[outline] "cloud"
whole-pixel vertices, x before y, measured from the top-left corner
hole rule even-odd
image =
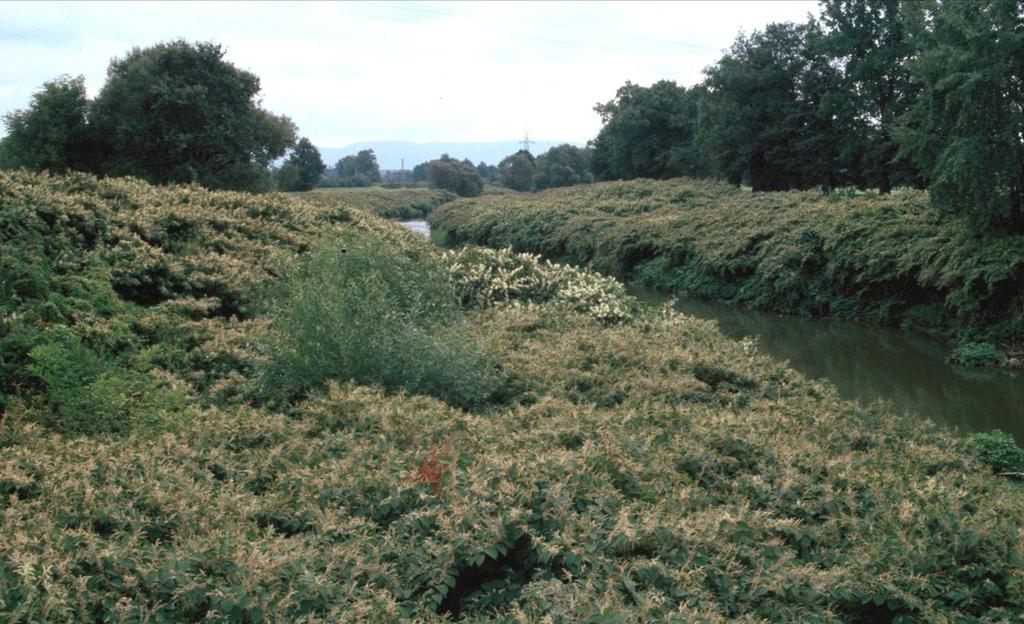
[[[701,79],[701,70],[716,60],[741,29],[748,32],[771,21],[801,20],[817,6],[811,2],[561,3],[370,3],[4,3],[0,4],[0,52],[8,62],[0,81],[0,111],[24,107],[38,86],[60,74],[84,75],[90,95],[102,88],[108,62],[131,48],[179,38],[223,43],[229,61],[260,76],[264,107],[291,116],[302,132],[320,146],[337,146],[360,140],[476,141],[504,140],[521,136],[525,128],[536,138],[585,142],[600,130],[593,104],[610,99],[626,80],[645,85],[664,78],[691,85]]]

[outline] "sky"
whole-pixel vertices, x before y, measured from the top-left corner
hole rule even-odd
[[[362,2],[322,3],[0,2],[0,113],[25,108],[43,83],[60,75],[83,75],[90,98],[102,88],[110,60],[137,48],[175,39],[210,41],[223,45],[226,60],[261,77],[263,107],[275,113],[288,115],[299,127],[299,133],[321,147],[339,147],[358,141],[497,141],[521,138],[527,131],[532,139],[586,142],[601,130],[594,104],[609,101],[626,81],[647,86],[664,78],[687,86],[702,80],[702,69],[714,63],[740,32],[750,33],[771,22],[804,21],[809,13],[818,14],[815,1],[761,1],[749,2],[481,2]]]

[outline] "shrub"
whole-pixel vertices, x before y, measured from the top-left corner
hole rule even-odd
[[[333,379],[349,380],[435,396],[451,404],[465,407],[480,406],[497,387],[496,365],[473,340],[443,268],[427,247],[420,251],[404,251],[355,234],[347,234],[320,247],[276,284],[268,299],[274,334],[269,346],[271,361],[261,376],[261,394],[296,397]]]
[[[29,353],[30,362],[28,372],[37,378],[45,390],[44,401],[51,412],[42,420],[55,429],[63,432],[91,434],[125,432],[138,423],[156,424],[165,412],[172,412],[183,408],[185,396],[181,393],[163,388],[159,381],[120,362],[111,356],[98,353],[83,343],[81,339],[67,327],[59,326],[47,332],[43,343],[33,348]]]
[[[969,450],[982,462],[991,467],[994,473],[1017,472],[1024,471],[1024,450],[1015,443],[1011,434],[995,428],[992,432],[972,434],[968,437],[967,444]]]
[[[950,359],[955,363],[967,366],[978,366],[997,365],[1003,362],[1003,356],[992,343],[982,342],[965,342],[954,349],[951,355]]]

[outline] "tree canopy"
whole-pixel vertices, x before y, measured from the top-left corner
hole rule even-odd
[[[192,44],[179,40],[146,48],[135,48],[124,57],[111,62],[106,83],[93,103],[89,122],[105,140],[107,149],[101,168],[107,175],[133,175],[158,184],[177,182],[195,182],[214,189],[254,189],[268,186],[268,165],[295,143],[295,126],[288,118],[271,114],[258,105],[256,98],[260,91],[259,78],[225,61],[222,47],[211,43]]]
[[[106,83],[94,101],[87,101],[82,78],[61,78],[45,84],[28,109],[4,116],[9,131],[0,148],[2,166],[57,171],[76,169],[112,176],[132,175],[157,184],[194,182],[213,189],[264,190],[271,188],[269,165],[295,143],[295,126],[287,117],[271,114],[258,104],[259,78],[225,61],[223,48],[212,43],[190,43],[180,40],[132,50],[124,57],[110,62]]]
[[[533,191],[533,181],[536,171],[535,158],[526,150],[519,151],[502,159],[497,166],[496,178],[499,183],[508,188],[518,191]]]
[[[1024,231],[1024,9],[1020,3],[991,0],[979,0],[972,2],[944,2],[925,5],[913,24],[917,55],[909,66],[922,91],[905,113],[899,137],[903,154],[909,155],[929,179],[932,203],[945,213],[963,214],[976,229]]]
[[[381,183],[382,179],[380,169],[374,151],[370,149],[360,151],[356,154],[343,157],[335,164],[335,174],[337,185],[344,187],[364,187]]]
[[[618,89],[615,98],[604,104],[598,104],[594,109],[601,117],[603,127],[594,142],[593,165],[594,173],[598,179],[632,179],[637,177],[666,178],[684,175],[695,176],[703,173],[703,164],[694,147],[694,139],[700,88],[688,89],[671,81],[660,81],[648,88],[628,82]]]
[[[590,171],[590,165],[591,155],[589,150],[568,144],[564,144],[551,148],[546,152],[537,157],[535,161],[536,169],[533,184],[535,190],[592,182],[594,178]]]
[[[0,142],[0,167],[61,172],[69,170],[89,170],[93,168],[92,156],[95,152],[95,146],[87,124],[88,104],[83,77],[62,76],[44,84],[40,90],[34,94],[29,108],[12,112],[3,116],[8,135]]]
[[[278,189],[286,191],[307,191],[313,188],[317,183],[326,169],[318,149],[312,144],[308,138],[301,138],[296,146],[278,172]]]
[[[464,197],[474,197],[481,194],[483,187],[483,182],[475,166],[470,161],[461,162],[451,157],[446,153],[439,158],[428,163],[428,173],[431,186],[442,189],[448,190]]]

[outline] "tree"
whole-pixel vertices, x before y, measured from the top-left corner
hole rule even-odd
[[[282,172],[287,168],[294,170],[294,174],[288,173],[278,180],[278,188],[287,191],[308,191],[314,187],[326,169],[319,151],[307,138],[301,138],[296,146],[282,167]]]
[[[3,116],[8,135],[0,142],[0,165],[4,168],[24,168],[37,171],[44,170],[59,172],[70,170],[93,170],[96,165],[92,157],[96,150],[87,122],[88,103],[82,75],[75,78],[63,76],[44,84],[33,96],[29,109],[14,111]]]
[[[748,37],[740,35],[728,52],[713,66],[705,70],[707,94],[702,103],[698,125],[698,143],[719,174],[735,184],[746,178],[754,190],[782,190],[820,185],[831,187],[840,183],[838,161],[839,130],[825,103],[837,80],[835,69],[806,42],[816,35],[815,25],[772,24]]]
[[[428,166],[430,183],[432,187],[448,190],[464,197],[474,197],[480,195],[483,187],[483,183],[474,165],[458,161],[447,154],[443,154],[439,159],[431,161]]]
[[[496,177],[499,183],[508,188],[518,191],[529,191],[533,189],[533,180],[537,170],[534,157],[526,150],[520,150],[515,153],[504,158],[497,166]]]
[[[381,183],[382,178],[375,154],[372,149],[360,150],[356,155],[350,155],[343,158],[336,163],[335,167],[339,185],[343,187],[363,187]]]
[[[590,171],[590,150],[581,148],[568,144],[563,144],[550,149],[536,158],[536,172],[533,183],[535,190],[593,182],[594,178]]]
[[[848,170],[858,185],[878,188],[883,193],[888,193],[894,185],[915,185],[920,183],[918,173],[908,159],[896,156],[898,147],[893,133],[897,119],[907,111],[915,97],[917,88],[912,80],[907,62],[913,53],[913,46],[905,31],[905,4],[897,0],[821,0],[822,35],[817,41],[821,52],[838,68],[839,74],[829,99],[830,112],[842,127],[842,142],[839,148],[840,166]]]
[[[298,167],[292,162],[286,161],[278,168],[273,171],[273,177],[276,188],[282,191],[295,191],[299,190],[299,177],[300,175]]]
[[[104,140],[106,149],[101,167],[107,175],[133,175],[157,184],[194,182],[216,189],[261,190],[270,186],[269,165],[295,143],[295,126],[287,117],[274,115],[261,108],[255,99],[260,91],[259,78],[224,61],[222,47],[211,43],[192,44],[179,40],[142,49],[134,48],[124,58],[112,60],[107,72],[107,81],[90,109],[90,123]]]
[[[921,85],[921,94],[903,117],[898,139],[901,153],[912,158],[928,178],[931,203],[942,212],[963,215],[976,230],[1024,231],[1024,12],[1020,3],[997,0],[976,0],[972,2],[943,2],[920,6],[911,23],[918,53],[909,65],[913,76]]]
[[[417,164],[412,170],[412,178],[414,182],[425,182],[429,181],[429,177],[430,161]]]
[[[604,104],[598,104],[594,110],[600,115],[603,126],[593,144],[593,172],[600,179],[667,178],[679,176],[698,176],[704,174],[706,169],[704,161],[696,149],[694,141],[698,107],[703,91],[700,87],[688,89],[671,81],[659,81],[648,88],[628,82],[617,90],[615,98]]]
[[[478,173],[485,182],[494,182],[496,179],[497,167],[493,165],[487,165],[485,162],[481,161],[476,167]]]

